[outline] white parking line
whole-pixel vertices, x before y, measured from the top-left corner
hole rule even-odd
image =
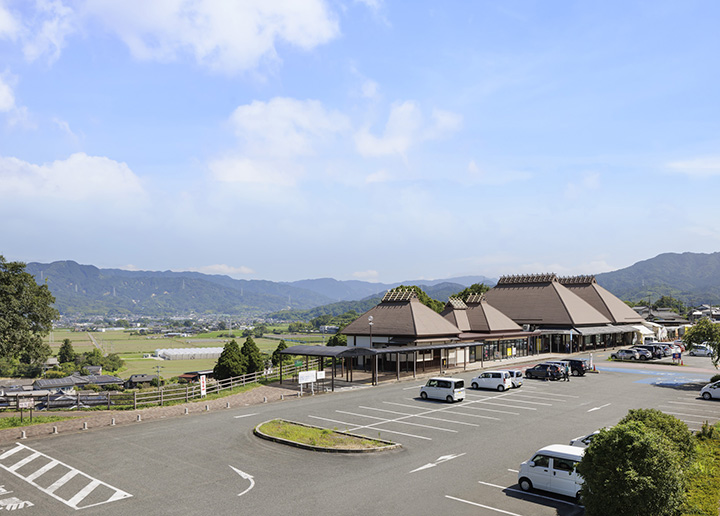
[[[503,410],[491,409],[468,404],[463,406],[463,408],[482,411],[489,412],[505,414],[519,416],[520,414],[516,412],[505,411]],[[518,407],[521,408],[526,408],[524,407]],[[503,404],[499,406],[504,406]],[[536,409],[531,409],[534,410]]]
[[[524,397],[532,399],[545,399],[545,396],[536,396],[531,393],[529,394],[513,393],[513,399],[517,397]],[[563,399],[555,399],[553,400],[547,400],[545,401],[562,402],[566,402],[569,400]]]
[[[455,497],[449,495],[445,495],[446,498],[450,499],[471,505],[487,509],[512,516],[523,516],[518,514],[499,509],[485,505]]]
[[[456,424],[478,427],[480,425],[465,422],[446,419],[423,415],[413,415],[415,417]],[[364,406],[360,406],[361,409],[371,410],[399,415],[404,415],[409,416],[409,414],[377,408]]]
[[[484,401],[474,402],[476,403],[481,403],[484,405],[497,406],[509,408],[528,410],[537,410],[537,408],[531,407],[518,406],[508,405],[501,403],[496,403]]]
[[[0,460],[3,460],[22,450],[32,452],[28,456],[11,465],[0,464],[0,467],[32,485],[44,493],[77,510],[95,506],[131,497],[132,495],[94,478],[68,465],[56,460],[51,457],[19,443],[16,443],[16,448],[11,449],[0,455]],[[54,493],[76,476],[89,482],[69,499],[62,498]],[[41,475],[60,465],[69,471],[49,486],[45,488],[35,482]],[[111,496],[102,502],[80,506],[81,502],[94,490],[99,486],[103,486],[114,492]],[[28,465],[38,457],[49,458],[49,462],[26,476],[17,471],[22,467]]]
[[[664,412],[667,414],[678,416],[695,417],[702,418],[717,419],[717,417],[713,417],[701,414],[693,414],[674,412]]]
[[[696,400],[695,402],[691,401],[689,402],[685,401],[681,402],[675,401],[666,401],[666,403],[671,404],[681,405],[685,405],[697,407],[701,407],[705,409],[713,411],[717,410],[717,408],[703,406],[704,403],[707,403],[703,400]]]
[[[448,432],[457,433],[457,430],[448,429],[415,423],[407,421],[401,420],[396,420],[367,415],[345,411],[336,410],[337,413],[349,415],[364,418],[372,419],[387,423],[394,423],[403,424],[436,430],[444,431]]]
[[[501,489],[505,491],[515,492],[543,499],[574,506],[579,504],[542,495],[531,492],[524,491],[519,489],[510,488],[488,483],[480,481],[477,483],[484,485]]]
[[[374,425],[362,426],[358,426],[352,423],[325,418],[317,416],[309,415],[308,417],[315,419],[321,420],[344,425],[348,426],[348,431],[355,432],[361,429],[366,428],[372,428]],[[425,440],[432,440],[432,438],[417,435],[395,431],[389,430],[383,428],[382,431],[383,432],[413,437]]]

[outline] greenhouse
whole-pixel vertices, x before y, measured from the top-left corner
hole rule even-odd
[[[157,357],[167,360],[182,360],[205,359],[215,359],[219,358],[224,348],[222,347],[207,347],[203,348],[182,348],[156,349],[155,353]]]

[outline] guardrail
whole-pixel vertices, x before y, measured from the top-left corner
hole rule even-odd
[[[12,410],[29,409],[41,410],[56,409],[68,409],[98,407],[109,409],[136,409],[140,407],[157,405],[162,406],[169,403],[183,403],[202,398],[200,384],[194,383],[183,386],[174,385],[151,391],[136,391],[119,393],[107,392],[66,394],[62,393],[35,395],[29,390],[0,397],[0,409]],[[217,394],[243,386],[261,381],[280,380],[280,368],[273,368],[272,370],[257,372],[221,380],[207,382],[206,395]],[[311,359],[300,365],[283,365],[283,379],[291,379],[297,376],[300,371],[317,369],[322,363],[317,359]]]

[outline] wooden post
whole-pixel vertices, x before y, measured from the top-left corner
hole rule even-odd
[[[137,408],[137,391],[134,391],[133,394],[133,409],[136,410]]]
[[[162,387],[161,386],[159,390],[160,398],[160,405],[163,406],[164,402],[164,398],[163,394],[164,394]]]

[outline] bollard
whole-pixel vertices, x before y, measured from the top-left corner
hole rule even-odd
[[[58,430],[57,426],[53,426],[53,432],[51,433],[55,434],[58,434]]]
[[[137,416],[137,422],[140,422],[141,420],[141,416],[139,413]]]
[[[263,399],[263,403],[267,403],[267,397],[264,397]]]
[[[300,396],[301,398],[301,394],[299,391],[297,394],[298,399]]]
[[[187,407],[185,407],[184,410],[184,414],[187,415],[189,414],[189,411]]]
[[[21,433],[21,439],[26,439],[26,432],[23,430]]]
[[[209,411],[209,405],[206,405],[205,408],[206,411]]]
[[[116,421],[115,418],[111,418],[111,426],[115,426],[116,425]]]
[[[284,394],[281,394],[281,401],[284,400]]]
[[[88,429],[88,425],[87,422],[83,422],[83,428],[81,429],[86,430]]]
[[[226,402],[226,408],[230,409],[228,408],[230,408],[230,403],[228,402]]]

